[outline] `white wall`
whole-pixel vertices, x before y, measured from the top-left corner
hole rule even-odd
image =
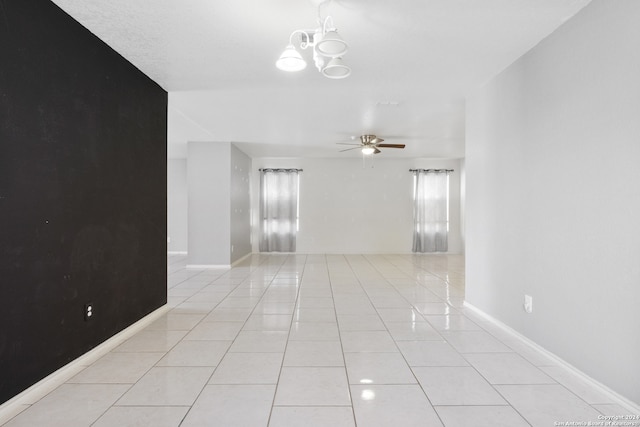
[[[252,252],[251,241],[251,190],[251,158],[232,144],[224,142],[190,142],[190,159],[168,159],[168,235],[171,239],[169,246],[169,252],[189,252],[188,265],[228,265]],[[189,245],[190,234],[194,241]]]
[[[243,152],[233,145],[231,145],[230,190],[230,262],[232,263],[252,252],[251,241],[251,220],[250,216],[251,208],[250,188],[251,168],[251,159]]]
[[[447,168],[456,170],[450,176],[450,224],[449,249],[451,253],[459,253],[463,251],[460,229],[460,160],[386,159],[381,154],[375,158],[372,169],[370,157],[365,169],[361,158],[321,158],[277,159],[261,158],[253,159],[253,211],[253,251],[258,252],[258,232],[259,168],[302,168],[300,183],[300,228],[297,238],[297,253],[410,253],[412,245],[413,197],[413,174],[409,172],[409,168]]]
[[[640,2],[633,0],[596,0],[468,100],[467,106],[466,207],[467,300],[631,400],[640,402],[640,141]],[[524,293],[533,296],[534,312],[527,315],[522,309]]]
[[[187,159],[168,159],[167,188],[167,217],[168,229],[167,234],[170,240],[168,247],[168,252],[187,252],[188,248],[188,237],[187,227],[188,219],[187,202],[188,198],[187,181]]]
[[[226,142],[188,142],[188,153],[187,173],[188,181],[188,265],[199,266],[224,266],[230,264],[230,189],[231,163],[230,158],[231,144]]]

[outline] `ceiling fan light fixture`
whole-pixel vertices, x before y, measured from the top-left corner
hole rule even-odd
[[[359,143],[345,142],[339,142],[336,144],[355,146],[352,148],[347,148],[339,152],[355,150],[359,149],[363,155],[369,155],[378,154],[382,152],[379,148],[392,148],[401,149],[405,148],[405,144],[388,144],[390,143],[383,144],[384,139],[378,137],[372,134],[364,134],[359,137],[360,141]],[[355,140],[355,137],[351,137],[352,141]]]
[[[276,67],[283,71],[291,72],[295,72],[300,71],[306,68],[306,62],[292,44],[289,44],[276,62]]]
[[[326,66],[322,69],[322,73],[325,77],[333,79],[340,79],[348,77],[351,73],[351,69],[346,65],[344,63],[340,57],[336,57],[331,59]]]

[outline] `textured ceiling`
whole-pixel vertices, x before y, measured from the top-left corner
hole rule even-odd
[[[586,5],[591,0],[336,0],[323,2],[304,0],[109,0],[53,0],[57,4],[149,76],[169,92],[169,157],[184,157],[187,141],[232,141],[251,156],[293,157],[306,156],[344,157],[360,155],[356,150],[342,154],[335,143],[363,133],[375,133],[390,142],[407,143],[406,150],[386,150],[378,156],[401,157],[464,157],[464,97],[501,71]],[[350,49],[343,59],[352,69],[352,75],[344,80],[327,80],[313,67],[310,50],[300,51],[310,64],[305,71],[292,74],[277,70],[274,64],[294,29],[315,29],[319,12],[322,17],[330,14]]]

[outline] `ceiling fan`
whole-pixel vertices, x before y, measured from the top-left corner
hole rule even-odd
[[[362,153],[366,155],[377,154],[381,152],[380,148],[398,148],[402,149],[405,148],[405,144],[383,144],[383,139],[378,137],[375,135],[366,134],[360,136],[360,142],[346,143],[336,143],[342,145],[355,145],[355,147],[344,149],[346,150],[340,150],[340,152],[348,151],[356,149],[361,149]]]

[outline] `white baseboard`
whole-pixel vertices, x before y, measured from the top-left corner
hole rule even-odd
[[[237,260],[232,263],[231,266],[232,267],[240,263],[251,256],[252,254],[253,253],[249,253]]]
[[[168,251],[167,254],[170,255],[188,255],[188,252],[186,251]]]
[[[391,256],[400,255],[431,256],[440,256],[463,255],[463,252],[441,252],[421,253],[417,253],[410,251],[397,251],[393,252],[385,251],[374,251],[370,252],[366,251],[357,251],[353,252],[343,251],[324,251],[316,252],[318,251],[309,252],[305,251],[287,252],[263,252],[257,251],[253,254],[266,255],[272,254],[277,255],[340,255],[344,256],[357,255],[387,255]]]
[[[169,310],[168,306],[164,305],[102,343],[96,347],[67,364],[4,403],[0,407],[0,426],[24,410],[29,405],[33,404],[77,374],[83,369],[90,365],[116,347],[155,321]]]
[[[228,265],[205,265],[187,264],[186,267],[188,269],[229,269],[241,262],[252,255],[252,253],[248,253],[248,254]]]
[[[464,306],[510,335],[541,353],[555,362],[562,367],[568,370],[628,411],[632,414],[640,414],[640,406],[596,380],[592,378],[574,366],[520,333],[466,301],[464,301]]]
[[[186,267],[188,269],[227,269],[231,268],[231,265],[199,265],[187,264]]]

